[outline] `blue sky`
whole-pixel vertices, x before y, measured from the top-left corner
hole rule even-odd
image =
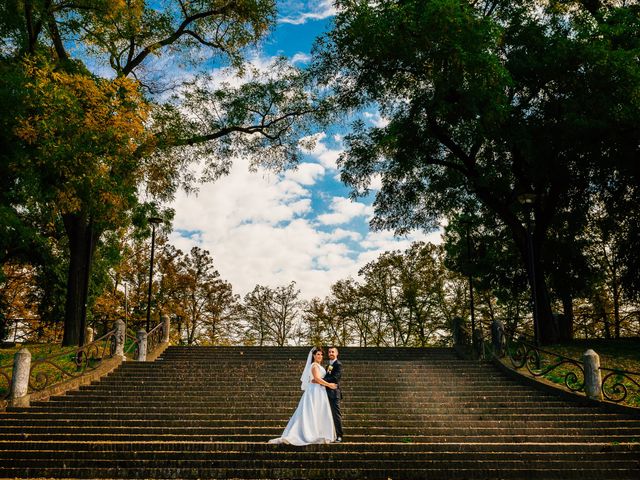
[[[340,182],[336,161],[343,148],[341,138],[346,130],[341,126],[326,132],[318,132],[316,146],[312,151],[304,151],[298,169],[278,174],[261,170],[251,173],[244,159],[236,159],[230,174],[213,183],[201,185],[197,195],[178,194],[172,206],[176,212],[171,243],[186,252],[194,245],[209,250],[222,277],[232,283],[235,292],[244,295],[257,284],[275,286],[295,281],[304,298],[325,297],[332,283],[350,276],[355,278],[360,268],[386,250],[405,249],[414,240],[440,241],[438,232],[427,235],[419,232],[402,238],[395,238],[391,232],[371,232],[367,225],[373,213],[371,198],[352,201],[348,198],[348,189]],[[254,65],[265,68],[275,56],[282,55],[301,65],[309,57],[314,39],[329,29],[335,12],[330,0],[301,1],[287,0],[279,2],[278,24],[273,33],[252,56]],[[384,121],[374,112],[363,112],[363,117],[373,124]]]

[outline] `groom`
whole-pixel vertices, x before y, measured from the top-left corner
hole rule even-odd
[[[336,389],[326,389],[332,413],[336,434],[336,442],[342,442],[343,433],[342,428],[342,419],[340,405],[342,397],[340,386],[340,382],[342,371],[342,367],[341,363],[338,359],[338,350],[335,346],[331,346],[328,350],[329,364],[326,369],[327,371],[324,380],[331,383],[336,383],[339,387]]]

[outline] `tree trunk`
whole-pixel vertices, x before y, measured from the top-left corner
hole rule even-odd
[[[526,233],[516,240],[523,260],[526,267],[530,285],[532,292],[535,290],[535,303],[532,314],[538,317],[538,340],[541,345],[546,345],[557,343],[559,339],[559,331],[557,319],[553,314],[544,271],[540,259],[541,243],[538,236],[534,234],[531,247],[528,243],[528,239]],[[534,258],[530,258],[530,247]]]
[[[616,339],[620,339],[620,328],[621,324],[620,311],[620,291],[617,270],[617,257],[614,257],[612,261],[612,276],[613,296],[614,318],[614,334]]]
[[[543,272],[536,271],[536,284],[539,328],[539,340],[541,345],[547,345],[559,342],[559,329],[557,319],[553,314],[547,287]],[[538,270],[542,270],[540,267]]]
[[[562,296],[563,310],[563,314],[561,318],[559,318],[559,340],[562,342],[569,341],[573,339],[573,325],[574,321],[573,304],[573,300],[570,294],[566,294]]]
[[[86,313],[90,276],[95,243],[97,239],[93,223],[84,213],[63,215],[63,221],[69,244],[70,259],[67,278],[67,285],[63,342],[63,346],[72,346],[81,345],[84,339],[84,331],[86,323]]]

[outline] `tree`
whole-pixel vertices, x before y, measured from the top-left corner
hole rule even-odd
[[[226,343],[228,322],[235,319],[238,297],[233,294],[231,285],[219,278],[219,273],[214,269],[212,259],[207,251],[193,247],[189,255],[181,260],[182,279],[180,283],[181,309],[185,314],[183,325],[185,329],[185,340],[188,345],[205,342],[205,343],[216,344]]]
[[[623,176],[620,172],[636,172],[640,78],[637,59],[640,44],[639,7],[635,2],[535,1],[383,0],[374,3],[360,0],[339,0],[335,27],[317,44],[315,70],[334,91],[337,100],[345,110],[375,103],[389,122],[386,126],[367,128],[359,121],[346,139],[347,149],[341,160],[343,179],[352,186],[354,195],[365,194],[372,176],[381,174],[383,187],[376,196],[374,226],[403,232],[413,228],[433,228],[444,215],[451,216],[461,212],[467,199],[477,200],[506,227],[537,294],[542,342],[548,343],[558,339],[558,328],[552,310],[544,259],[550,256],[549,231],[572,231],[565,226],[568,217],[583,223],[591,195],[609,181],[636,183],[637,176]],[[529,269],[525,213],[518,201],[522,194],[535,194],[533,236],[534,272]]]
[[[327,334],[326,325],[330,322],[331,314],[329,313],[327,303],[316,297],[309,302],[305,302],[302,311],[302,324],[306,327],[303,331],[302,339],[306,344],[319,346],[333,343]]]
[[[295,281],[285,286],[279,286],[274,288],[258,285],[244,297],[242,313],[245,324],[247,340],[254,342],[261,346],[265,344],[274,344],[278,346],[286,346],[296,326],[302,304],[299,299],[300,290],[295,288]]]
[[[423,347],[434,343],[438,337],[442,336],[447,327],[443,320],[445,271],[441,259],[441,248],[434,245],[417,242],[404,252],[386,252],[374,261],[369,263],[358,272],[364,277],[369,300],[385,317],[386,321],[392,328],[394,345],[410,346],[415,345]]]
[[[91,266],[97,241],[102,232],[118,225],[121,213],[130,210],[135,203],[135,190],[140,181],[141,171],[133,154],[142,140],[148,109],[134,82],[124,78],[109,80],[94,78],[84,73],[71,73],[56,71],[54,65],[27,60],[24,64],[25,115],[17,118],[15,134],[29,152],[21,167],[23,177],[32,180],[32,196],[47,201],[50,216],[62,218],[70,252],[64,339],[64,345],[76,344],[83,334],[86,303],[76,301],[88,297]]]
[[[228,171],[232,154],[242,155],[276,168],[296,161],[297,140],[307,124],[295,121],[318,107],[305,88],[307,76],[281,61],[262,77],[256,73],[240,88],[216,82],[210,77],[167,78],[170,67],[154,71],[154,61],[166,54],[174,66],[206,64],[212,60],[244,71],[246,47],[259,41],[270,30],[275,18],[274,0],[164,2],[159,10],[153,2],[88,0],[77,3],[53,0],[45,2],[10,2],[2,7],[2,65],[12,73],[2,78],[2,103],[15,102],[27,104],[25,109],[5,110],[2,123],[12,134],[6,140],[7,145],[21,144],[6,151],[9,169],[14,175],[8,193],[20,184],[24,190],[4,199],[0,214],[16,224],[21,220],[15,209],[31,208],[44,211],[43,223],[58,215],[64,223],[70,257],[65,310],[65,344],[77,344],[82,334],[89,280],[96,244],[102,235],[121,226],[118,222],[126,222],[138,201],[137,194],[141,188],[161,200],[169,199],[181,183],[192,187],[190,163],[209,154],[205,178],[214,178]],[[73,54],[79,54],[84,62],[111,66],[114,79],[103,79],[91,74]],[[157,96],[171,85],[176,93],[168,100]],[[34,168],[21,170],[25,162]],[[20,235],[15,241],[23,241],[26,235]],[[71,115],[67,124],[66,107]]]
[[[331,288],[331,296],[328,301],[338,316],[343,319],[342,323],[347,325],[353,331],[352,335],[358,339],[359,345],[365,347],[373,345],[382,347],[386,334],[382,315],[373,308],[366,288],[350,278],[335,283]]]

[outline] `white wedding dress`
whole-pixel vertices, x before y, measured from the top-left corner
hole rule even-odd
[[[298,446],[333,442],[336,438],[332,414],[325,386],[311,383],[308,377],[311,371],[311,367],[308,362],[305,372],[310,372],[301,378],[303,393],[296,410],[290,419],[281,437],[269,441],[269,443],[279,444],[284,443]],[[322,378],[327,372],[323,367],[318,365]]]

